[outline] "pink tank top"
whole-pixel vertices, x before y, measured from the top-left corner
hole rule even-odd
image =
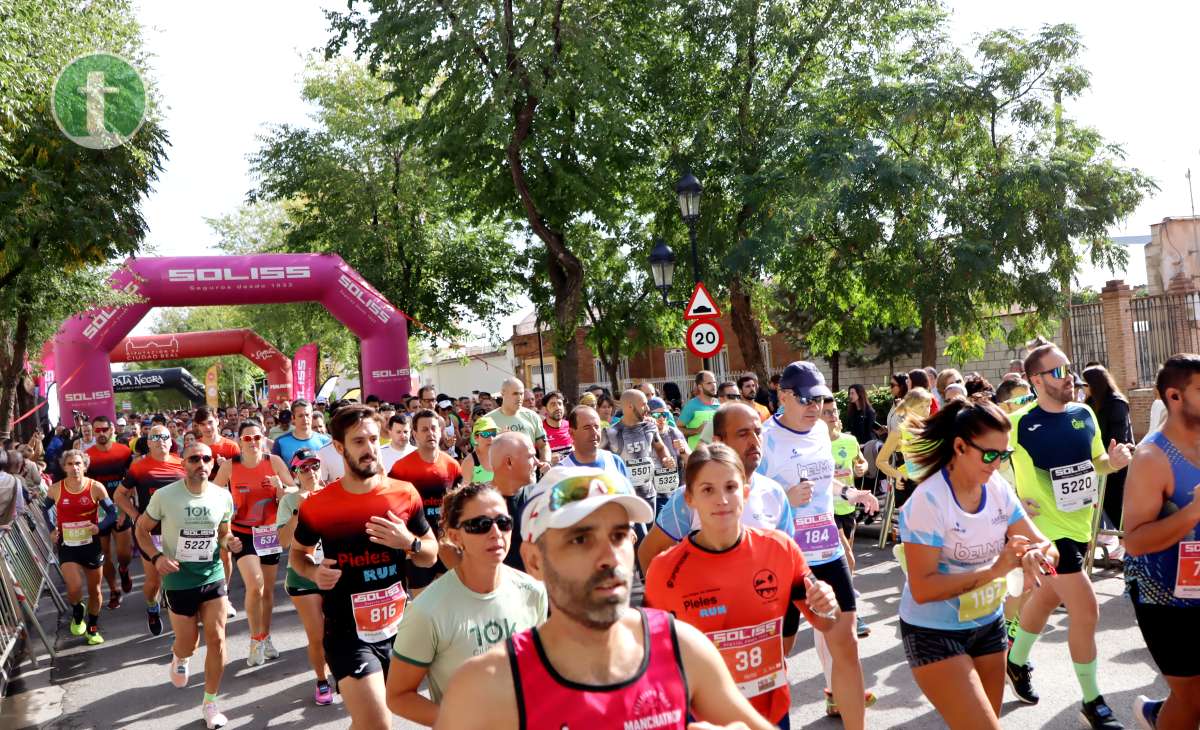
[[[667,612],[651,609],[639,609],[642,619],[645,652],[642,665],[634,677],[621,683],[607,686],[579,685],[563,678],[549,664],[536,629],[527,630],[510,637],[507,646],[511,664],[522,730],[685,730],[688,716],[688,694],[672,617]]]

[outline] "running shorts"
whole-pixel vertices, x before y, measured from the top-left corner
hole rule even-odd
[[[957,630],[933,629],[912,625],[901,619],[900,626],[905,654],[910,667],[915,669],[933,663],[963,655],[974,658],[1006,651],[1008,647],[1004,618],[999,617],[990,624],[978,628]]]

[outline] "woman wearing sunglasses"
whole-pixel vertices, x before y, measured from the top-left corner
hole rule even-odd
[[[489,453],[493,439],[500,433],[496,422],[484,414],[475,419],[472,429],[470,439],[472,450],[463,459],[460,466],[465,484],[489,483],[494,477],[494,473],[490,469]]]
[[[1058,552],[1032,523],[1011,486],[996,471],[1010,457],[1009,442],[1010,420],[996,404],[951,400],[922,426],[915,428],[904,450],[910,475],[920,483],[899,514],[906,576],[899,613],[906,656],[918,685],[951,729],[1000,728],[999,717],[1004,687],[1007,640],[1003,617],[1003,601],[1010,591],[1016,595],[1040,585],[1042,575],[1053,573]]]
[[[407,606],[393,643],[393,654],[387,679],[387,704],[392,713],[428,727],[436,722],[442,696],[451,676],[464,662],[505,641],[509,636],[541,624],[547,617],[547,598],[543,584],[526,574],[502,564],[511,544],[513,524],[502,495],[488,483],[471,483],[446,494],[443,504],[443,540],[452,543],[462,556],[457,567],[437,579]],[[428,677],[431,699],[418,693],[418,687]]]
[[[652,560],[645,579],[645,605],[668,611],[704,632],[715,643],[741,692],[762,717],[782,728],[789,727],[790,693],[785,663],[786,649],[799,627],[797,608],[819,632],[832,629],[838,608],[832,587],[815,579],[795,541],[781,531],[745,527],[741,520],[749,487],[740,458],[732,448],[720,443],[710,445],[700,444],[692,454],[686,467],[685,499],[700,521],[700,530]]]
[[[261,424],[250,419],[239,424],[238,435],[239,455],[221,465],[214,480],[215,485],[230,488],[235,509],[232,521],[232,533],[241,541],[241,549],[231,555],[246,586],[245,607],[251,637],[247,665],[252,667],[279,656],[269,636],[274,598],[274,587],[281,551],[276,522],[278,501],[284,496],[284,486],[293,486],[293,480],[281,458],[266,452],[266,437]]]

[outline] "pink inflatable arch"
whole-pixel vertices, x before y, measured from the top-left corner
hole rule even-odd
[[[64,414],[76,409],[88,415],[114,415],[109,353],[152,308],[318,301],[361,339],[362,392],[395,402],[411,392],[406,318],[336,254],[258,254],[243,256],[215,256],[130,259],[109,278],[114,289],[141,297],[144,301],[133,305],[93,310],[75,315],[64,322],[54,339],[55,372],[60,406]]]
[[[267,377],[269,401],[282,404],[292,399],[292,361],[251,329],[234,329],[127,337],[116,345],[109,353],[110,362],[153,361],[241,354],[264,371]]]

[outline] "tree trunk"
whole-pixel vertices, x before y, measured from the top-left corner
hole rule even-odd
[[[620,356],[618,351],[612,351],[608,360],[602,362],[608,375],[610,388],[612,395],[615,400],[619,400],[623,391],[622,385],[619,381],[618,375],[620,360]]]
[[[753,313],[751,295],[745,288],[740,274],[731,278],[729,286],[730,298],[730,320],[742,354],[746,369],[756,374],[760,383],[768,383],[769,377],[759,344],[762,338],[760,325]]]
[[[831,389],[836,392],[840,389],[840,375],[841,351],[836,350],[831,353],[829,359],[831,374]]]
[[[16,400],[16,392],[24,365],[29,335],[29,318],[26,312],[18,312],[12,338],[11,356],[0,374],[0,438],[9,436],[14,415],[13,411]]]
[[[921,367],[936,367],[937,353],[937,324],[931,306],[923,304],[921,315],[921,326],[922,348]]]

